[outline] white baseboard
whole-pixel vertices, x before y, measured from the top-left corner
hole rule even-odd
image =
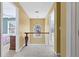
[[[55,50],[54,53],[54,54],[59,57],[60,56],[61,56],[59,52],[58,54]]]
[[[54,54],[57,55],[57,53],[58,52],[54,51]]]

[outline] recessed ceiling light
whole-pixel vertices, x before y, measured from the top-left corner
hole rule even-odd
[[[35,11],[35,13],[39,13],[39,11]]]

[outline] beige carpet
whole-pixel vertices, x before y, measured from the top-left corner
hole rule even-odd
[[[42,46],[38,45],[32,45],[30,46],[25,46],[21,51],[17,53],[13,50],[9,50],[5,53],[3,57],[56,57],[56,54],[55,56],[54,52],[53,48],[54,50],[53,46],[49,46],[41,45]],[[5,52],[5,51],[4,50],[4,52]]]
[[[56,56],[53,51],[53,48],[50,46],[29,46],[25,47],[19,52],[14,55],[16,57],[55,57]]]

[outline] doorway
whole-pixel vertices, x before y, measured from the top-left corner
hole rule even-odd
[[[2,29],[1,32],[2,30],[1,43],[1,56],[7,56],[11,54],[9,52],[13,51],[13,54],[16,49],[16,41],[17,35],[17,31],[16,26],[17,28],[16,21],[17,17],[16,16],[16,12],[17,14],[15,6],[11,3],[7,2],[3,2],[5,3],[2,3],[3,10],[2,15],[3,13],[2,18],[2,27],[1,25]],[[9,53],[9,54],[8,55],[8,53]]]
[[[49,41],[48,41],[50,46],[53,48],[54,51],[54,19],[55,21],[54,16],[54,9],[53,9],[50,15],[49,24],[50,28],[49,33]]]

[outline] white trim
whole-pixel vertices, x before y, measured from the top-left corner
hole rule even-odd
[[[55,51],[54,52],[54,53],[57,57],[57,52]]]
[[[16,53],[19,49],[19,10],[16,6],[16,12],[17,10],[16,17]]]
[[[71,56],[71,19],[72,21],[71,16],[71,12],[72,14],[71,10],[71,6],[72,4],[71,3],[67,3],[66,7],[67,5],[66,9],[67,7],[67,18],[66,25],[67,23],[66,27],[67,25],[66,29],[67,33],[66,31],[66,56],[69,57]]]

